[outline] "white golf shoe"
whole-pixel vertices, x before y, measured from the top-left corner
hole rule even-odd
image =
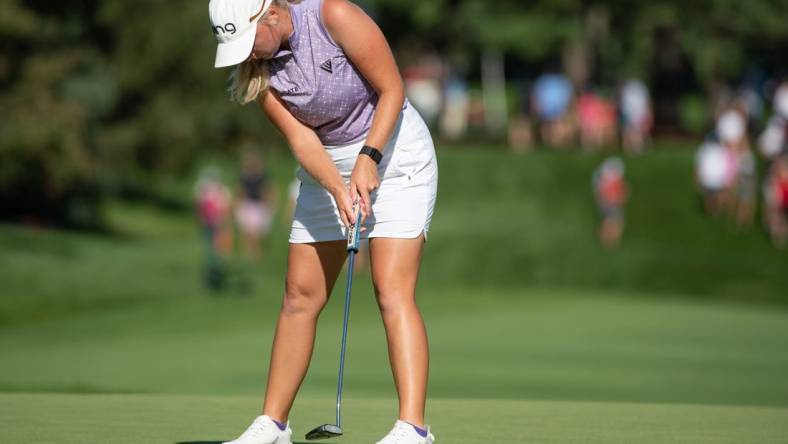
[[[426,426],[427,432],[427,436],[423,437],[417,432],[412,425],[404,421],[398,420],[391,431],[381,440],[375,444],[433,444],[435,441],[435,437],[430,432],[429,426]]]
[[[288,424],[284,431],[280,429],[274,421],[268,416],[263,415],[257,417],[247,429],[235,440],[223,443],[224,444],[291,444],[292,431]]]

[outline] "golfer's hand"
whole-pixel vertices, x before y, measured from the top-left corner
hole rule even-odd
[[[337,205],[340,217],[346,228],[356,223],[356,218],[353,206],[354,206],[354,201],[351,197],[349,186],[343,184],[332,191],[331,193]]]
[[[357,158],[350,180],[350,196],[353,201],[357,199],[361,202],[362,219],[361,223],[363,224],[372,211],[372,206],[370,194],[379,187],[380,181],[376,162],[370,157],[365,155],[361,155]]]

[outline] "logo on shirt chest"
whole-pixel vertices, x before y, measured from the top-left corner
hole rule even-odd
[[[328,59],[320,65],[320,68],[329,73],[333,73],[332,59]]]

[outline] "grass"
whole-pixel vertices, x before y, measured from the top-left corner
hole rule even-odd
[[[452,287],[517,289],[540,287],[622,292],[630,295],[671,294],[703,299],[780,304],[788,304],[788,252],[774,249],[760,228],[739,229],[726,222],[705,217],[699,209],[692,183],[692,152],[667,148],[626,160],[633,197],[627,213],[628,223],[622,247],[611,252],[602,248],[595,237],[596,215],[590,191],[590,175],[604,155],[539,151],[519,157],[503,151],[459,149],[440,152],[440,183],[439,198],[423,268],[429,272],[424,282],[427,289]],[[202,292],[194,276],[200,273],[202,248],[196,223],[189,214],[155,211],[145,204],[110,204],[108,211],[110,224],[118,236],[97,236],[0,226],[0,277],[3,283],[3,296],[0,300],[0,325],[116,306],[123,306]],[[281,216],[266,247],[270,253],[258,271],[266,283],[282,280],[287,224]],[[292,160],[281,155],[272,155],[268,162],[280,190],[284,191],[292,174]]]
[[[788,357],[783,351],[788,335],[788,314],[763,309],[732,306],[713,307],[667,298],[662,301],[555,291],[524,291],[518,294],[455,291],[422,296],[422,305],[430,328],[433,356],[431,394],[445,398],[556,399],[788,406]],[[219,394],[261,393],[278,301],[274,297],[166,302],[5,328],[0,338],[3,360],[0,387],[4,391],[45,392]],[[352,396],[377,397],[393,395],[381,327],[367,283],[356,286],[348,364],[348,393]],[[304,388],[306,394],[331,395],[335,386],[341,304],[335,301],[323,316],[313,367]]]
[[[443,271],[430,278],[434,284],[483,284],[496,287],[557,286],[621,290],[633,293],[680,293],[702,298],[785,303],[788,299],[788,272],[788,253],[774,249],[759,227],[740,229],[723,220],[716,220],[703,216],[693,185],[693,152],[666,147],[640,157],[629,157],[626,162],[632,197],[627,213],[627,226],[622,247],[612,252],[601,248],[595,237],[596,213],[591,193],[590,177],[605,155],[539,151],[518,157],[505,152],[477,150],[462,150],[440,155],[441,182],[433,243],[428,251],[427,269]]]
[[[745,232],[698,214],[687,166],[692,156],[682,151],[665,151],[627,160],[634,194],[624,246],[615,252],[601,249],[594,238],[594,209],[590,200],[589,175],[601,156],[540,152],[518,157],[503,152],[459,150],[441,153],[441,190],[418,292],[431,337],[432,357],[429,416],[441,443],[511,442],[784,443],[788,425],[788,328],[786,254],[773,249],[757,228]],[[233,291],[210,295],[199,282],[202,263],[199,231],[189,214],[159,211],[144,204],[112,203],[107,210],[115,235],[96,235],[0,225],[0,442],[211,442],[235,436],[260,407],[273,326],[282,294],[286,222],[278,220],[266,249],[269,253],[251,276],[255,291],[245,298]],[[346,384],[346,442],[371,442],[390,427],[396,405],[380,322],[368,277],[360,277],[355,283]],[[292,417],[298,435],[332,418],[342,291],[341,282],[320,322],[315,357]],[[286,158],[271,160],[282,186],[291,168]]]
[[[788,410],[769,408],[581,402],[433,399],[430,404],[438,443],[486,444],[490,442],[519,443],[672,443],[713,444],[772,443],[783,442],[788,431]],[[7,394],[0,397],[0,436],[7,442],[56,442],[61,443],[110,442],[119,444],[146,442],[181,444],[211,444],[234,438],[251,420],[250,414],[259,407],[259,399],[245,397],[213,396]],[[330,442],[341,443],[375,442],[390,428],[392,411],[390,399],[350,399],[345,403],[344,436]],[[331,420],[330,402],[321,398],[303,397],[298,400],[292,421],[295,443],[304,443],[303,434],[311,428]],[[41,413],[41,405],[46,405],[46,414]]]

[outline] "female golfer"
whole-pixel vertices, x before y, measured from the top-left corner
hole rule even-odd
[[[422,119],[404,97],[402,80],[391,51],[379,28],[361,9],[346,0],[211,0],[209,8],[213,29],[219,42],[215,67],[238,65],[232,75],[231,96],[242,103],[256,101],[285,137],[300,165],[297,175],[302,182],[291,229],[285,295],[276,330],[262,414],[233,444],[290,444],[292,432],[286,421],[311,359],[317,322],[346,257],[346,228],[356,222],[352,207],[357,201],[362,211],[363,237],[370,238],[370,261],[375,291],[387,335],[389,356],[400,404],[399,419],[392,430],[378,444],[431,444],[434,440],[423,420],[428,374],[428,344],[424,325],[415,301],[415,290],[423,246],[426,240],[437,191],[437,166],[432,139]]]

